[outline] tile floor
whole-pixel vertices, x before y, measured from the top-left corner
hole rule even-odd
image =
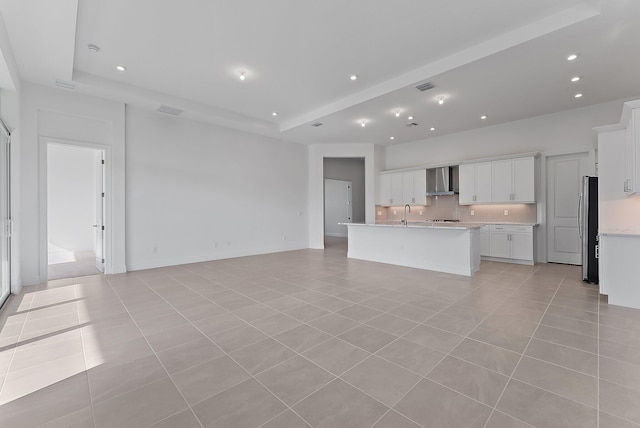
[[[100,274],[101,273],[96,267],[96,257],[94,251],[73,252],[49,243],[48,248],[48,276],[49,280]]]
[[[50,282],[13,297],[0,316],[0,426],[5,427],[292,427],[594,427],[609,428],[632,427],[640,425],[640,311],[607,305],[594,288],[581,282],[579,268],[552,264],[533,267],[484,262],[479,273],[470,278],[346,259],[344,245],[335,241],[325,251],[308,250],[203,263],[109,276],[92,276]]]

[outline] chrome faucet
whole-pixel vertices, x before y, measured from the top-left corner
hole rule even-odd
[[[408,208],[410,214],[411,212],[411,206],[408,204],[407,203],[404,207],[404,217],[402,221],[402,224],[403,222],[405,226],[408,226],[407,209]]]

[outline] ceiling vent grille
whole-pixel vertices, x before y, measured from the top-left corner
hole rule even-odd
[[[416,86],[416,89],[423,92],[434,88],[436,86],[432,83],[430,82],[426,82]]]
[[[323,125],[323,124],[319,122],[316,122],[311,125],[311,126],[315,127],[319,127]]]
[[[75,90],[75,84],[72,83],[59,80],[55,80],[55,85],[61,88],[67,89],[70,90]]]
[[[169,106],[165,105],[161,105],[156,111],[160,112],[177,116],[184,112],[184,110],[179,108]]]
[[[414,127],[418,126],[418,123],[414,122],[412,122],[405,125],[408,127]]]

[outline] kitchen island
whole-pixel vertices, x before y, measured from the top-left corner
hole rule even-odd
[[[427,222],[411,223],[407,225],[401,224],[370,224],[344,223],[348,228],[348,251],[347,256],[350,258],[377,262],[462,275],[471,276],[480,268],[480,230],[482,224]]]

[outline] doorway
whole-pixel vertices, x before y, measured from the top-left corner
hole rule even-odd
[[[105,154],[104,150],[91,147],[54,143],[49,143],[46,148],[47,154],[47,275],[49,280],[100,274],[104,272],[105,260],[104,242],[105,222],[105,177],[104,164]]]
[[[548,262],[578,265],[582,265],[582,249],[578,226],[578,210],[581,187],[582,177],[590,172],[589,163],[590,156],[588,152],[547,157],[547,258]]]
[[[325,179],[325,236],[338,237],[347,238],[347,226],[339,224],[342,223],[352,223],[352,181]]]
[[[340,223],[364,223],[365,219],[365,158],[334,158],[324,157],[323,162],[324,192],[324,241],[325,249],[329,247],[335,247],[346,252],[347,238],[347,226],[337,224]]]

